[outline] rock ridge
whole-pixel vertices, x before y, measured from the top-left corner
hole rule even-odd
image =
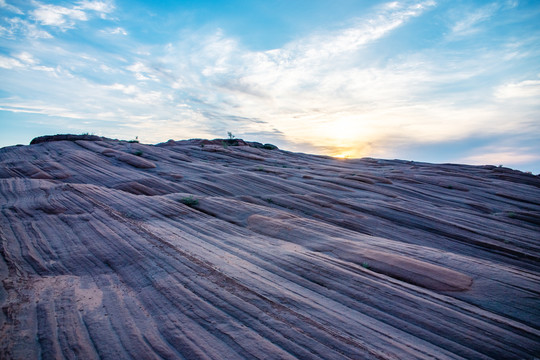
[[[89,135],[62,135],[38,137],[30,145],[0,148],[0,359],[254,359],[532,359],[540,355],[540,177],[506,168],[375,159],[342,159],[283,151],[272,145],[235,139],[193,139],[150,145]]]

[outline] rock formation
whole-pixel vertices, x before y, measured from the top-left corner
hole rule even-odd
[[[532,359],[540,356],[540,177],[501,167],[425,163],[370,159],[345,160],[283,151],[272,146],[238,140],[205,140],[171,141],[153,146],[92,136],[65,135],[34,139],[33,145],[0,148],[0,359],[460,359]]]

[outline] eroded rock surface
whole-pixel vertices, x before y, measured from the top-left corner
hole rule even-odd
[[[349,359],[532,359],[540,356],[540,177],[504,168],[489,166],[442,165],[373,159],[345,160],[281,151],[268,144],[214,140],[171,141],[153,146],[101,138],[65,135],[34,141],[34,145],[0,148],[0,358],[5,359]]]

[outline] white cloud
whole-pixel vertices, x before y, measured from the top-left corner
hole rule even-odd
[[[69,118],[80,119],[84,119],[85,115],[66,108],[57,106],[44,104],[42,103],[38,105],[27,104],[23,104],[8,102],[6,103],[0,103],[0,110],[5,111],[27,113],[48,115],[59,116]]]
[[[5,26],[0,26],[0,36],[12,39],[18,38],[45,39],[54,38],[51,34],[43,29],[43,27],[56,27],[63,31],[74,28],[77,22],[86,21],[96,14],[103,18],[109,13],[114,10],[114,4],[109,1],[83,1],[71,6],[63,6],[51,4],[46,4],[36,1],[32,1],[33,9],[28,12],[31,22],[25,18],[17,17],[4,17]],[[20,16],[25,14],[18,8],[9,4],[4,0],[0,0],[0,9],[7,10]],[[112,30],[120,34],[127,34],[121,27]]]
[[[31,65],[35,65],[39,63],[40,62],[36,59],[35,59],[33,55],[27,52],[22,52],[18,54],[15,57],[23,62],[23,63]]]
[[[519,98],[526,99],[528,98],[533,100],[540,104],[540,80],[526,80],[520,82],[514,83],[510,83],[502,85],[496,88],[495,92],[495,96],[499,99],[515,99]]]
[[[105,89],[117,90],[128,96],[125,101],[147,104],[157,104],[161,102],[164,98],[163,92],[157,91],[150,91],[142,89],[134,85],[126,85],[118,83],[114,83],[116,84],[104,86]]]
[[[490,59],[490,67],[495,67],[507,61],[494,50],[488,53],[484,49],[471,53],[457,65],[454,58],[429,52],[405,55],[382,64],[369,62],[362,50],[433,6],[432,1],[407,6],[397,3],[383,9],[369,19],[359,20],[357,26],[327,34],[317,34],[289,43],[280,49],[256,52],[246,51],[238,42],[219,31],[211,36],[179,43],[167,48],[167,54],[159,59],[174,75],[153,72],[155,76],[182,94],[187,94],[197,100],[190,105],[201,110],[217,124],[216,130],[226,122],[237,128],[237,132],[253,133],[281,131],[290,142],[308,141],[326,148],[347,149],[352,157],[373,154],[386,157],[395,144],[388,141],[431,143],[456,140],[480,133],[498,134],[522,131],[524,122],[530,121],[525,111],[518,111],[494,102],[483,91],[480,101],[471,105],[471,90],[445,92],[444,88],[460,86],[489,70],[484,61]],[[141,61],[130,69],[141,74],[145,61]],[[513,112],[513,122],[507,122],[509,111]]]
[[[136,79],[140,81],[148,80],[152,80],[158,82],[160,81],[159,76],[159,72],[156,72],[156,70],[151,68],[142,62],[138,61],[131,65],[126,67],[127,70],[135,74]]]
[[[367,44],[375,41],[383,37],[412,18],[419,16],[428,9],[435,5],[435,1],[424,1],[409,5],[404,5],[397,3],[390,3],[394,5],[381,8],[378,14],[369,19],[357,19],[357,25],[329,34],[318,34],[292,42],[282,49],[274,51],[266,52],[269,60],[282,65],[290,65],[309,64],[314,61],[319,63],[330,58],[337,58],[348,53],[354,52]]]
[[[18,69],[27,70],[43,71],[56,74],[61,72],[54,68],[46,66],[40,65],[38,60],[31,54],[27,52],[22,52],[17,54],[10,58],[11,57],[0,56],[0,68],[11,69],[20,68]],[[57,69],[61,70],[60,68]]]
[[[121,27],[115,27],[117,28],[107,30],[109,33],[115,35],[124,35],[124,36],[128,35],[127,31]]]
[[[34,24],[20,18],[15,17],[5,19],[8,27],[0,27],[0,35],[7,38],[12,39],[17,38],[20,34],[23,38],[38,39],[49,39],[54,37],[46,31],[39,28]]]
[[[88,15],[88,11],[93,11],[99,14],[103,19],[107,13],[114,11],[114,6],[112,2],[94,1],[81,1],[77,5],[70,7],[48,4],[43,4],[36,1],[37,8],[31,11],[33,19],[44,25],[57,27],[64,31],[73,28],[78,21],[86,21],[89,19]]]
[[[139,91],[136,86],[132,85],[126,85],[118,83],[115,83],[115,84],[108,86],[104,86],[107,88],[109,88],[113,90],[118,90],[123,92],[124,94],[131,95],[136,93],[139,92]]]
[[[151,91],[147,92],[142,92],[138,94],[134,100],[134,101],[147,104],[155,104],[153,105],[160,103],[163,98],[163,94],[159,91]]]
[[[506,2],[506,6],[509,8],[514,8],[518,6],[519,5],[519,1],[515,0],[507,0]]]
[[[56,68],[45,66],[32,66],[33,71],[34,70],[47,72],[54,73],[52,74],[58,75],[58,68]]]
[[[24,67],[24,64],[22,63],[18,60],[13,58],[7,57],[0,55],[0,68],[8,69],[12,69],[20,67]]]
[[[119,73],[120,71],[119,69],[113,68],[105,64],[100,64],[99,68],[103,73],[110,74]]]
[[[76,8],[84,10],[86,9],[95,11],[99,13],[111,13],[115,8],[114,4],[110,1],[92,1],[84,0],[86,1],[82,1],[78,2],[78,6]]]
[[[21,15],[23,14],[23,11],[16,7],[5,2],[7,1],[4,0],[0,0],[0,8],[6,9],[8,11]]]
[[[461,158],[456,162],[478,165],[499,165],[516,166],[520,164],[525,164],[540,160],[540,156],[535,151],[535,149],[525,148],[500,148],[491,146],[475,150],[476,154]]]
[[[46,4],[39,4],[37,9],[32,10],[33,18],[43,25],[53,26],[58,27],[64,30],[71,28],[75,25],[76,21],[85,21],[88,19],[84,11],[74,8],[68,8],[61,6]]]
[[[277,127],[292,138],[305,137],[315,141],[336,144],[345,140],[352,142],[361,137],[377,137],[381,131],[377,123],[384,115],[377,104],[384,102],[387,109],[398,106],[394,115],[396,123],[403,123],[417,110],[410,108],[411,115],[404,114],[399,99],[409,97],[411,93],[410,83],[422,81],[431,75],[416,65],[412,71],[391,65],[387,68],[359,67],[359,49],[381,38],[413,17],[418,16],[432,5],[432,1],[405,6],[398,4],[384,8],[372,18],[364,21],[358,20],[358,25],[329,35],[315,35],[287,44],[283,49],[261,52],[246,52],[233,39],[228,39],[220,32],[208,38],[198,41],[201,45],[187,49],[181,43],[177,49],[170,49],[169,59],[163,60],[170,65],[178,66],[174,71],[176,77],[172,87],[193,93],[193,87],[205,88],[200,100],[218,107],[225,114],[234,114],[241,117],[263,119],[270,128]],[[262,126],[258,121],[255,126],[246,125],[246,131],[254,131]],[[185,73],[192,74],[199,72],[205,75],[200,78],[186,77]],[[188,59],[180,54],[191,53]],[[290,119],[297,122],[301,126],[296,126]],[[396,99],[397,105],[388,99]],[[210,94],[220,94],[219,98]]]

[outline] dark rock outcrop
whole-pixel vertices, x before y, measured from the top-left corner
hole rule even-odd
[[[84,134],[80,135],[68,134],[59,134],[57,135],[47,135],[34,138],[29,144],[32,145],[46,142],[63,141],[75,141],[79,140],[90,141],[99,141],[105,139],[96,135]]]

